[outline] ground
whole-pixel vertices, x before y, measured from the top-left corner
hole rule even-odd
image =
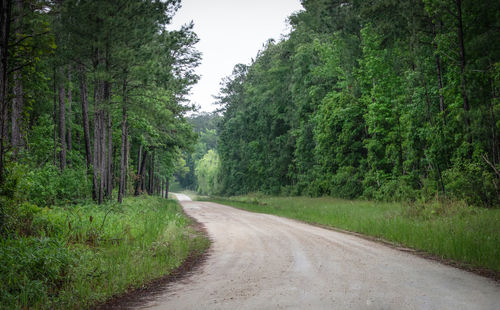
[[[185,211],[205,226],[213,244],[208,257],[195,273],[169,285],[164,291],[136,306],[140,309],[265,309],[295,308],[330,309],[497,309],[500,302],[500,287],[496,282],[467,272],[432,261],[374,242],[354,236],[309,225],[299,222],[270,215],[252,213],[209,202],[193,202],[185,195],[177,195]]]

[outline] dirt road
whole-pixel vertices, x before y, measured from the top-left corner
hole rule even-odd
[[[172,283],[160,297],[141,308],[162,309],[454,309],[500,309],[500,286],[491,280],[428,260],[353,236],[324,229],[270,215],[252,213],[213,203],[190,201],[187,196],[177,195],[187,214],[204,224],[213,242],[210,256],[196,273],[179,282]]]

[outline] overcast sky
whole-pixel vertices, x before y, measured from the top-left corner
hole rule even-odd
[[[240,63],[248,64],[269,38],[280,39],[281,35],[289,33],[289,28],[286,21],[288,16],[297,11],[301,10],[300,0],[182,0],[182,6],[173,19],[173,29],[178,28],[182,25],[194,21],[194,30],[201,39],[196,48],[202,52],[202,62],[197,71],[201,76],[200,81],[192,89],[189,99],[201,107],[201,111],[212,111],[217,108],[211,104],[215,101],[211,95],[218,95],[219,85],[223,77],[230,75],[235,64]]]

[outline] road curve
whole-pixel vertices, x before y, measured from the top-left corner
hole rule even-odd
[[[139,309],[448,309],[500,309],[500,286],[494,281],[400,251],[357,237],[270,215],[252,213],[214,203],[190,201],[187,196],[177,195],[185,211],[204,225],[213,241],[210,255],[198,272],[181,281],[172,283],[158,298],[143,305]]]

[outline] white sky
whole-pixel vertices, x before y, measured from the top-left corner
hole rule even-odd
[[[239,63],[249,64],[263,45],[269,38],[280,39],[281,34],[289,34],[289,27],[286,20],[289,15],[302,9],[300,0],[181,0],[182,7],[173,18],[172,25],[168,28],[178,29],[182,25],[194,21],[194,29],[201,41],[196,45],[197,49],[202,52],[202,62],[196,71],[201,77],[199,83],[193,86],[189,100],[201,107],[200,111],[212,111],[218,108],[211,103],[215,101],[212,96],[218,94],[222,78],[230,75],[234,66]]]

